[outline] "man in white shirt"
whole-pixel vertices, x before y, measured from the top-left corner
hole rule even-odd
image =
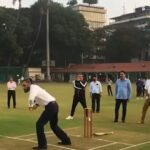
[[[95,112],[99,113],[100,111],[100,101],[102,90],[102,86],[100,82],[96,80],[98,79],[97,78],[95,75],[92,79],[94,80],[92,81],[91,81],[90,85],[90,89],[89,89],[91,97],[92,97],[92,108],[93,114]]]
[[[39,150],[43,149],[47,149],[47,141],[44,132],[44,126],[48,121],[50,122],[50,126],[52,130],[55,134],[61,141],[62,142],[58,142],[58,144],[63,145],[70,145],[71,143],[70,139],[66,133],[57,125],[58,121],[58,105],[55,98],[46,91],[37,85],[32,84],[32,79],[25,79],[24,81],[23,79],[22,86],[23,88],[25,93],[29,92],[28,105],[29,103],[29,110],[31,111],[35,109],[40,105],[45,107],[45,109],[36,123],[36,131],[37,135],[38,145],[37,147],[33,147],[33,149]]]
[[[146,113],[148,109],[148,108],[150,105],[150,79],[147,79],[145,83],[145,91],[146,95],[145,102],[142,109],[142,114],[140,123],[143,124],[144,124]]]
[[[7,83],[7,90],[8,88],[7,97],[7,105],[9,109],[10,107],[10,102],[12,96],[13,102],[13,108],[16,108],[16,91],[15,91],[17,86],[15,81],[14,81],[12,77],[10,77],[9,81]]]

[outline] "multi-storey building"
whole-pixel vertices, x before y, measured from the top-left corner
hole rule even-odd
[[[111,25],[115,25],[126,24],[131,24],[135,26],[140,28],[144,28],[148,25],[150,24],[150,6],[146,6],[144,7],[140,7],[135,9],[135,12],[126,14],[123,14],[123,15],[116,17],[110,19],[115,21],[111,23]]]
[[[150,6],[146,6],[142,7],[139,7],[134,10],[136,11],[131,13],[120,15],[122,16],[115,17],[110,19],[113,20],[108,27],[108,28],[112,28],[116,26],[125,25],[132,25],[139,28],[143,30],[145,30],[145,31],[150,38],[150,31],[149,33],[150,29]],[[142,51],[141,58],[141,60],[150,60],[150,45],[149,48]]]
[[[93,30],[97,29],[98,28],[102,28],[106,23],[106,9],[105,11],[104,7],[97,7],[93,6],[83,5],[79,4],[81,5],[76,5],[72,6],[72,9],[80,13],[84,16],[85,20],[88,24],[90,29]]]

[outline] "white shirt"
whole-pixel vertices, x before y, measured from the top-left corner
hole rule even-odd
[[[145,83],[145,90],[147,90],[149,95],[150,95],[150,79],[147,79]]]
[[[7,86],[8,90],[15,90],[16,88],[16,82],[14,81],[10,82],[9,80],[7,83]]]
[[[112,80],[108,80],[107,82],[109,86],[110,85],[111,87],[112,83]]]
[[[30,87],[30,89],[28,101],[29,107],[32,107],[36,104],[44,106],[46,106],[49,102],[57,100],[55,98],[46,91],[37,85],[32,84]]]
[[[98,81],[94,81],[96,82],[92,81],[90,84],[90,90],[89,88],[90,93],[94,93],[99,94],[102,92],[102,86],[100,82]]]

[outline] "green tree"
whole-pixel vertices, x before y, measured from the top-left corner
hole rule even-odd
[[[50,3],[49,9],[50,11],[50,60],[55,60],[56,64],[56,66],[66,66],[71,63],[81,63],[81,55],[83,51],[89,51],[90,47],[89,36],[91,31],[88,29],[84,19],[83,16],[69,8],[65,8],[59,4],[57,3]],[[46,59],[46,23],[45,25],[46,19],[46,14],[44,13],[41,14],[40,7],[40,3],[37,3],[32,6],[30,11],[31,13],[31,25],[33,29],[32,38],[33,39],[37,38],[36,37],[36,33],[38,32],[39,19],[42,14],[42,20],[41,27],[37,41],[34,49],[32,55],[32,59],[33,57],[35,58],[30,60],[36,62],[37,65],[41,65],[41,61]]]
[[[91,55],[93,55],[97,56],[97,59],[99,59],[98,62],[104,62],[105,60],[106,45],[106,41],[107,35],[105,31],[105,28],[98,28],[100,29],[95,29],[97,30],[93,31],[92,35],[93,43],[94,47],[91,53]]]
[[[50,27],[51,31],[50,31],[52,55],[55,60],[57,60],[58,65],[61,65],[66,66],[71,63],[81,63],[81,55],[83,51],[89,51],[90,46],[90,42],[86,42],[88,41],[90,37],[84,35],[89,35],[90,33],[89,29],[88,29],[84,19],[83,16],[78,13],[74,11],[70,8],[63,8],[63,7],[56,4],[55,4],[51,6],[53,8],[50,8],[51,12],[52,22]]]
[[[0,8],[0,36],[0,62],[1,66],[2,66],[19,65],[19,59],[21,56],[23,51],[19,44],[17,44],[16,39],[16,34],[15,36],[14,31],[16,20],[16,14],[14,10],[12,9]]]
[[[145,38],[144,32],[137,28],[132,26],[121,26],[117,28],[116,28],[113,33],[108,36],[106,43],[106,50],[107,48],[106,55],[106,61],[109,62],[128,62],[133,58],[138,58],[140,59],[141,52],[147,45]]]
[[[88,3],[89,5],[93,4],[97,4],[98,2],[98,0],[83,0],[83,3]]]
[[[70,6],[73,6],[77,4],[77,0],[70,0],[66,3]]]

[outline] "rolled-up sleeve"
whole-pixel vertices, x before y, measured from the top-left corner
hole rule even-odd
[[[35,104],[35,98],[37,95],[38,91],[31,86],[31,87],[28,100],[28,105],[29,107],[33,107]]]

